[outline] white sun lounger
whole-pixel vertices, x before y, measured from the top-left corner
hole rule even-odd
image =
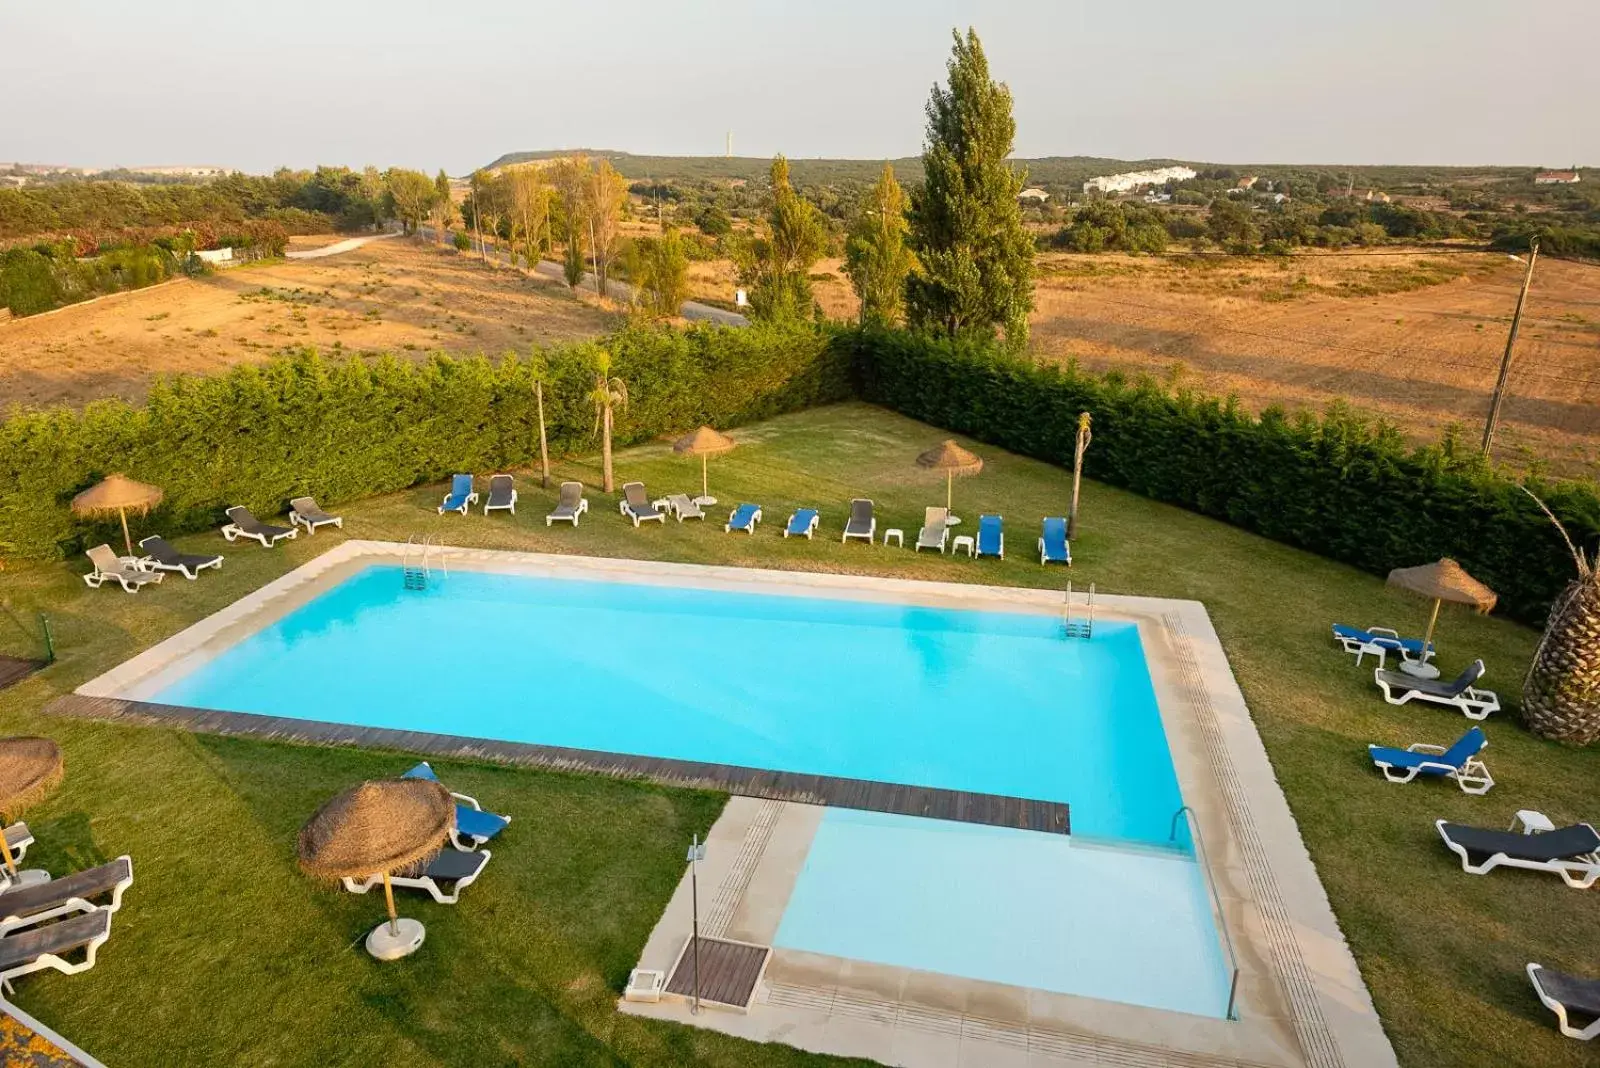
[[[667,499],[667,505],[668,509],[680,523],[687,518],[695,518],[703,520],[707,515],[700,506],[686,494],[671,494]]]
[[[391,874],[389,882],[394,886],[425,890],[440,904],[456,904],[461,891],[474,882],[486,866],[492,854],[489,850],[466,852],[453,848],[446,848],[418,872],[407,874]],[[363,894],[375,887],[382,887],[383,881],[381,874],[361,880],[346,878],[342,880],[345,889],[353,893]]]
[[[308,534],[314,534],[317,528],[330,525],[342,530],[342,517],[333,515],[322,509],[313,497],[303,496],[291,499],[289,517],[292,526],[303,526]]]
[[[98,948],[110,937],[112,913],[103,909],[92,909],[58,921],[42,925],[31,925],[24,921],[12,927],[0,922],[0,991],[12,992],[12,979],[48,967],[66,974],[76,974],[94,967]],[[67,957],[79,950],[85,951],[85,959],[72,964]]]
[[[188,580],[196,579],[199,571],[209,568],[221,568],[224,558],[221,554],[183,554],[159,535],[143,538],[138,544],[139,549],[146,554],[139,562],[143,569],[158,571],[170,571],[180,573]]]
[[[568,521],[576,528],[580,516],[588,511],[588,502],[583,495],[583,486],[581,482],[569,481],[561,483],[558,502],[554,510],[546,516],[547,528],[555,521]]]
[[[94,567],[93,571],[84,577],[85,583],[92,588],[98,588],[108,580],[118,582],[125,592],[136,593],[143,585],[162,582],[163,575],[158,572],[142,570],[136,563],[119,558],[107,543],[87,550],[87,555]]]
[[[1456,708],[1470,720],[1481,721],[1500,708],[1499,698],[1495,692],[1476,688],[1472,684],[1480,679],[1486,671],[1482,659],[1473,662],[1454,680],[1447,682],[1417,678],[1407,674],[1379,669],[1375,670],[1375,680],[1386,702],[1395,705],[1403,705],[1413,700],[1420,700]]]
[[[853,538],[865,540],[869,545],[873,542],[876,531],[876,523],[873,500],[857,498],[851,500],[850,513],[840,541],[845,542]]]
[[[25,921],[31,925],[72,913],[100,909],[114,913],[120,908],[124,894],[133,881],[132,857],[125,855],[111,862],[42,883],[0,891],[0,926]],[[94,900],[108,897],[109,901],[102,905],[93,904]]]
[[[924,525],[919,532],[914,551],[919,551],[925,548],[936,548],[939,552],[944,553],[949,538],[948,523],[948,510],[943,507],[927,507],[925,511]]]
[[[630,482],[623,485],[624,499],[618,503],[621,514],[631,519],[636,529],[642,521],[656,520],[664,524],[665,514],[649,501],[643,482]]]
[[[264,523],[259,520],[244,506],[233,506],[226,511],[229,522],[222,527],[220,532],[230,543],[240,537],[247,537],[259,541],[263,547],[271,548],[280,540],[297,538],[298,529],[292,526],[288,528]]]
[[[1413,781],[1420,775],[1446,777],[1454,780],[1464,793],[1476,795],[1486,794],[1495,784],[1485,764],[1477,756],[1489,744],[1481,728],[1475,725],[1450,747],[1415,742],[1404,750],[1369,744],[1369,757],[1388,781],[1401,784]]]
[[[1537,963],[1529,963],[1525,968],[1539,1000],[1556,1015],[1561,1035],[1587,1042],[1600,1036],[1600,979],[1590,979],[1546,968]]]
[[[1558,874],[1569,887],[1586,890],[1600,880],[1600,834],[1588,823],[1573,824],[1556,830],[1530,834],[1480,828],[1457,824],[1441,819],[1436,821],[1436,828],[1447,846],[1461,858],[1464,871],[1473,874],[1485,874],[1497,867],[1506,866]]]
[[[487,498],[482,506],[485,515],[494,510],[507,510],[514,516],[518,494],[515,488],[513,476],[508,474],[496,474],[491,476]]]

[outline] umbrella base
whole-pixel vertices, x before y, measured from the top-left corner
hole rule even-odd
[[[26,887],[41,885],[50,881],[52,877],[49,872],[41,869],[31,869],[17,872],[8,884],[4,884],[6,889],[18,889]],[[4,868],[0,868],[1,873]]]
[[[1427,680],[1440,678],[1440,669],[1430,662],[1421,662],[1409,660],[1403,660],[1399,667],[1400,671],[1411,676]]]
[[[392,933],[389,921],[385,921],[371,931],[366,940],[366,948],[373,957],[382,961],[396,960],[411,955],[423,944],[426,930],[421,922],[407,918],[399,918],[394,925],[398,933]]]
[[[712,506],[717,504],[717,498],[707,495],[702,495],[697,497],[693,498],[693,502],[697,505],[704,507]]]
[[[948,515],[946,522],[948,527],[952,527],[961,525],[962,519],[953,515]]]

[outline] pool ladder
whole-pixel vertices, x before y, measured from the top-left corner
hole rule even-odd
[[[1086,614],[1081,617],[1075,617],[1073,612],[1074,608],[1073,589],[1070,580],[1066,588],[1065,599],[1063,607],[1063,620],[1064,636],[1071,638],[1091,639],[1093,629],[1095,601],[1095,585],[1091,582],[1085,604]]]
[[[427,589],[432,575],[431,561],[435,552],[438,556],[438,565],[443,576],[449,577],[442,542],[435,543],[433,535],[426,535],[419,541],[414,534],[409,536],[402,556],[403,583],[406,590],[422,591]]]

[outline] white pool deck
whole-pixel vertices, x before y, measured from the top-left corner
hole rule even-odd
[[[1163,1068],[1388,1068],[1397,1062],[1311,862],[1209,617],[1199,602],[1101,595],[1096,616],[1138,624],[1182,794],[1200,829],[1240,968],[1238,1021],[1230,1021],[778,948],[749,1014],[707,1008],[696,1016],[677,998],[650,1005],[619,1001],[619,1010],[820,1052],[862,1057],[911,1068],[1116,1065]],[[674,585],[796,596],[824,596],[958,608],[1060,614],[1063,595],[1058,591],[486,550],[450,549],[448,568]],[[708,860],[700,867],[703,933],[771,945],[823,811],[807,804],[734,797],[711,832]],[[143,698],[371,563],[398,563],[405,548],[397,543],[349,540],[76,690],[88,697]],[[641,955],[640,967],[667,970],[690,933],[687,871]]]

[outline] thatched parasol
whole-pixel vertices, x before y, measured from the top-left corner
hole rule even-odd
[[[440,852],[455,822],[455,803],[446,789],[437,782],[418,779],[370,780],[341,793],[322,805],[301,830],[296,847],[301,869],[319,879],[365,878],[382,874],[389,921],[375,929],[366,940],[370,952],[384,960],[412,953],[422,943],[423,929],[419,922],[397,918],[390,879],[391,873],[429,861]]]
[[[919,455],[916,462],[921,467],[945,472],[947,476],[947,512],[951,510],[953,499],[953,477],[957,475],[975,475],[983,469],[983,460],[952,440],[945,440],[937,446]],[[956,525],[961,521],[951,515],[949,525]]]
[[[39,737],[13,737],[0,739],[0,816],[7,824],[18,818],[24,810],[41,799],[59,784],[64,774],[64,762],[58,745],[53,740]],[[0,833],[0,850],[11,883],[30,881],[20,878],[9,845]]]
[[[708,490],[707,459],[712,456],[725,454],[737,446],[734,440],[707,426],[703,426],[674,443],[673,448],[680,455],[701,457],[702,461],[702,496],[695,502],[703,505],[716,504],[715,499],[710,497]]]
[[[96,485],[74,497],[71,507],[75,513],[88,516],[102,515],[115,512],[120,516],[129,556],[134,555],[127,523],[127,511],[142,515],[161,502],[164,495],[160,488],[135,481],[120,474],[112,474]]]
[[[1498,601],[1495,592],[1471,576],[1454,559],[1444,558],[1435,563],[1391,570],[1386,583],[1433,599],[1434,604],[1423,642],[1424,655],[1429,647],[1442,601],[1471,605],[1480,613],[1488,613]]]

